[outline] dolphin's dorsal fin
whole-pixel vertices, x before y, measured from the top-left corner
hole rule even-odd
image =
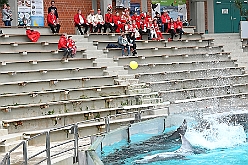
[[[192,152],[193,150],[193,148],[189,141],[183,136],[185,135],[183,135],[179,133],[179,134],[181,137],[182,144],[179,150],[181,151],[179,152]]]

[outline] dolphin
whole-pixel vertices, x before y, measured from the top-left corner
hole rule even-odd
[[[187,123],[185,119],[182,124],[173,134],[169,136],[166,140],[171,139],[173,139],[180,138],[182,143],[180,148],[177,150],[172,152],[168,152],[160,153],[152,155],[146,156],[142,159],[140,160],[136,160],[135,163],[138,164],[143,164],[152,162],[165,160],[172,159],[183,159],[185,156],[190,155],[194,153],[192,145],[190,143],[184,136],[187,129]]]
[[[160,153],[152,155],[146,156],[142,159],[140,160],[136,160],[135,163],[138,164],[142,164],[151,163],[151,162],[167,160],[172,159],[181,159],[185,158],[185,156],[193,154],[193,148],[189,141],[183,135],[179,133],[179,134],[181,138],[182,143],[181,147],[177,150],[173,152],[168,152]]]

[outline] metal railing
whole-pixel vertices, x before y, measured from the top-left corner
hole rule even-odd
[[[32,137],[25,140],[24,140],[15,147],[8,152],[6,154],[0,163],[0,165],[10,165],[11,163],[10,158],[11,160],[11,153],[21,146],[23,147],[22,154],[23,152],[23,159],[21,163],[19,164],[24,165],[28,165],[28,161],[44,153],[46,153],[46,157],[41,160],[34,165],[36,165],[40,164],[45,161],[47,162],[47,165],[51,165],[51,159],[54,157],[70,151],[74,149],[73,158],[73,163],[79,162],[78,161],[79,143],[79,139],[82,139],[98,135],[102,135],[102,134],[110,131],[110,119],[113,118],[120,116],[134,114],[134,120],[137,122],[141,121],[141,113],[143,113],[148,110],[137,110],[139,111],[128,112],[114,115],[110,115],[103,117],[87,120],[72,124],[56,128],[53,128],[47,131],[42,132]],[[105,131],[92,135],[85,136],[80,138],[78,132],[78,125],[90,122],[101,122],[99,121],[104,120],[105,124]],[[45,135],[46,139],[45,149],[29,157],[28,158],[28,153],[27,146],[28,142],[39,137]],[[69,134],[73,134],[73,139],[71,139],[65,142],[57,144],[58,145],[51,146],[51,140],[50,133],[61,130],[66,130],[64,129],[69,130]],[[51,149],[53,149],[57,147],[62,146],[72,142],[74,143],[73,147],[67,149],[63,151],[61,151],[55,154],[51,155]],[[91,139],[91,143],[87,144],[88,145],[92,145],[92,140]],[[152,109],[147,109],[150,110]]]

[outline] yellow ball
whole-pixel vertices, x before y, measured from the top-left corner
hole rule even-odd
[[[138,67],[138,63],[135,61],[131,61],[129,65],[131,69],[137,69]]]

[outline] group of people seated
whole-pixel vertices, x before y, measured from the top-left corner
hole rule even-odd
[[[179,35],[179,39],[181,39],[183,33],[182,27],[182,23],[179,16],[175,22],[169,15],[167,11],[162,12],[162,17],[158,12],[154,18],[152,18],[149,13],[150,12],[142,13],[139,15],[135,12],[131,17],[128,9],[124,9],[121,16],[119,12],[112,14],[112,7],[108,5],[107,13],[103,16],[100,9],[98,9],[96,14],[94,14],[94,10],[90,10],[90,14],[85,18],[82,14],[81,10],[78,10],[77,14],[74,17],[74,21],[75,25],[78,29],[81,35],[85,34],[89,31],[91,33],[101,33],[103,27],[103,33],[106,33],[108,28],[110,33],[118,33],[122,32],[129,33],[134,33],[135,39],[143,39],[143,34],[147,34],[149,40],[159,40],[164,39],[162,33],[171,33],[171,37],[168,39],[173,41],[173,37]],[[82,31],[82,27],[84,27],[84,31]]]
[[[72,38],[72,36],[68,36],[68,38],[66,33],[63,33],[60,38],[58,44],[58,49],[63,51],[64,52],[63,55],[62,60],[67,59],[69,57],[73,58],[74,56],[75,58],[76,52],[76,47],[77,49],[75,42]]]

